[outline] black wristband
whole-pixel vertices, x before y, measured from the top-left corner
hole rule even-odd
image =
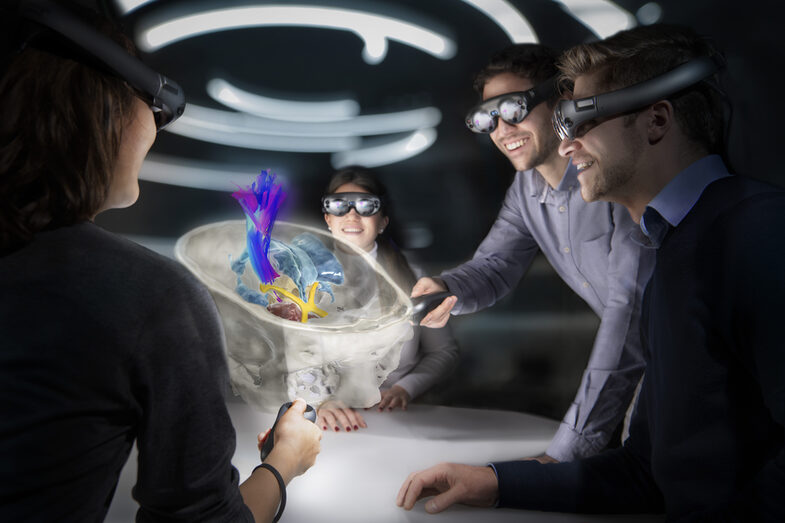
[[[273,523],[277,522],[280,518],[284,510],[286,503],[286,485],[281,475],[273,466],[266,463],[262,463],[253,469],[252,474],[259,468],[264,468],[270,471],[276,479],[278,483],[280,491],[280,502],[278,510],[273,520]]]

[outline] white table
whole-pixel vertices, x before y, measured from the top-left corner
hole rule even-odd
[[[543,453],[559,423],[540,417],[512,412],[419,405],[412,405],[407,412],[396,411],[381,413],[372,410],[362,411],[369,428],[349,433],[324,432],[321,452],[314,466],[305,475],[295,478],[287,488],[288,502],[281,522],[300,523],[356,523],[432,522],[525,521],[534,523],[622,521],[627,522],[662,522],[662,516],[594,516],[497,509],[481,509],[457,505],[440,514],[426,514],[422,500],[408,513],[395,505],[395,498],[402,483],[409,473],[444,461],[482,465],[489,461],[513,459]],[[275,413],[259,413],[237,399],[227,404],[237,433],[237,448],[233,461],[243,481],[259,462],[255,435],[272,424]],[[106,522],[133,521],[136,505],[129,495],[135,478],[135,455],[131,455],[122,476]]]

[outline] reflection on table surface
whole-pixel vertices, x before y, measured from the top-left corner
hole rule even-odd
[[[348,433],[325,432],[320,453],[314,466],[305,475],[295,478],[287,488],[288,502],[281,522],[339,522],[343,523],[428,522],[524,521],[536,523],[621,521],[628,522],[662,522],[663,516],[593,516],[496,509],[482,509],[457,505],[440,514],[426,514],[423,502],[419,502],[412,511],[405,511],[394,504],[398,490],[409,473],[444,461],[481,465],[490,461],[515,459],[540,454],[545,450],[558,425],[556,421],[516,412],[421,405],[414,404],[407,411],[379,412],[373,410],[361,411],[369,427]],[[275,413],[258,412],[239,400],[233,399],[227,404],[237,433],[237,447],[233,460],[243,481],[260,461],[255,436],[273,424]],[[133,453],[123,472],[106,522],[133,521],[136,505],[129,495],[135,479],[136,457]]]

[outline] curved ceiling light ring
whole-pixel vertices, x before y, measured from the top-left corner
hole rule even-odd
[[[213,32],[245,28],[272,26],[286,26],[313,27],[351,31],[364,41],[363,57],[368,63],[379,64],[386,55],[389,40],[394,40],[418,49],[446,61],[456,55],[456,44],[452,39],[431,29],[386,16],[348,9],[284,4],[216,9],[173,18],[161,23],[146,23],[141,21],[137,39],[138,46],[145,51],[152,52],[178,41]]]
[[[504,0],[461,0],[465,3],[475,8],[483,13],[505,32],[512,43],[538,43],[538,39],[530,24],[522,14],[508,2]]]
[[[349,119],[330,122],[308,122],[279,120],[264,118],[242,112],[226,111],[190,104],[182,118],[187,117],[182,124],[171,128],[175,134],[181,133],[184,128],[194,126],[227,134],[240,133],[301,139],[347,138],[407,132],[426,127],[433,127],[441,123],[441,112],[433,107],[427,107],[398,112],[362,115]]]
[[[634,15],[609,0],[559,0],[566,10],[575,18],[595,33],[600,38],[606,38],[620,31],[634,27],[638,24]]]
[[[223,163],[218,163],[167,156],[152,153],[145,159],[139,174],[139,178],[146,181],[170,185],[214,191],[233,192],[237,189],[237,181],[248,179],[249,173],[258,172],[258,166],[254,165],[240,166],[236,165],[229,168]],[[280,177],[285,176],[286,170],[284,166],[268,166]]]
[[[234,110],[251,114],[260,117],[290,121],[315,122],[332,122],[350,119],[358,115],[360,111],[360,105],[356,100],[347,98],[318,101],[306,101],[275,98],[247,91],[236,86],[222,78],[213,78],[207,82],[206,91],[214,100]]]
[[[381,145],[373,145],[335,153],[330,157],[333,168],[338,169],[351,165],[360,165],[365,167],[372,168],[402,161],[415,156],[423,152],[436,142],[437,132],[435,128],[423,128],[416,131],[399,140]]]
[[[609,0],[552,0],[558,3],[574,18],[579,21],[601,38],[609,36],[621,30],[631,28],[636,25],[636,19],[632,14]],[[507,35],[512,43],[537,43],[538,40],[531,26],[523,15],[506,0],[461,0],[465,3],[479,10],[498,25]]]

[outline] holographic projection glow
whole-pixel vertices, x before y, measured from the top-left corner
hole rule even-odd
[[[264,172],[253,183],[233,193],[245,213],[245,221],[229,221],[206,225],[191,231],[179,239],[175,248],[175,256],[208,287],[217,305],[225,330],[230,374],[234,391],[250,404],[262,410],[276,410],[282,402],[300,397],[317,406],[327,399],[336,399],[357,407],[370,406],[380,401],[379,386],[398,365],[402,343],[412,337],[411,301],[375,261],[364,252],[318,229],[274,220],[286,195],[272,173]]]

